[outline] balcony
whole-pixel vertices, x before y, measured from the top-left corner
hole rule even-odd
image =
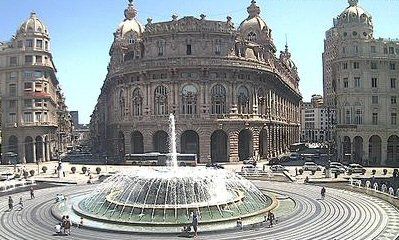
[[[357,125],[353,124],[337,124],[336,127],[338,129],[357,129]]]

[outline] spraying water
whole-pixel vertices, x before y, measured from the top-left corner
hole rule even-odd
[[[176,169],[178,165],[177,162],[177,157],[176,142],[175,123],[175,118],[172,112],[169,116],[169,143],[170,161],[170,165],[175,169]]]

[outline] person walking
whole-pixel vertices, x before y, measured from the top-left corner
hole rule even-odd
[[[19,202],[19,210],[21,211],[23,208],[23,201],[22,197],[20,197]]]
[[[70,221],[69,216],[66,216],[65,221],[64,230],[65,234],[70,235],[71,233],[70,228],[71,230],[71,224],[72,226],[71,219]]]
[[[322,186],[321,193],[321,199],[323,200],[325,197],[326,189],[323,187]]]
[[[193,212],[192,217],[192,224],[194,232],[194,237],[197,237],[198,235],[198,223],[199,221],[197,212],[195,212],[197,211]]]
[[[33,199],[35,198],[34,191],[33,187],[30,187],[30,198]]]
[[[273,222],[275,219],[275,218],[274,214],[270,211],[268,211],[268,214],[267,219],[269,222],[269,227],[272,227],[273,226]]]
[[[10,212],[13,208],[13,200],[11,196],[9,196],[8,202],[9,210]]]

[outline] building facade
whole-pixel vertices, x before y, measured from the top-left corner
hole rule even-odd
[[[125,19],[114,34],[114,41],[110,50],[111,57],[106,78],[90,122],[94,150],[99,154],[119,157],[120,161],[126,153],[168,152],[168,114],[173,113],[176,118],[177,146],[179,153],[197,153],[200,162],[223,162],[244,160],[258,153],[264,158],[275,156],[285,151],[288,145],[299,140],[299,104],[301,97],[298,87],[299,81],[296,67],[287,48],[276,58],[276,49],[271,34],[271,30],[260,16],[260,9],[253,0],[247,10],[249,15],[241,24],[237,30],[228,16],[226,21],[208,21],[203,13],[199,19],[192,17],[179,18],[174,14],[171,21],[154,23],[150,17],[144,27],[135,19],[137,12],[131,1],[124,13]]]
[[[372,16],[359,6],[358,0],[349,0],[349,5],[334,21],[334,26],[326,32],[325,49],[323,55],[324,77],[324,93],[328,106],[336,106],[337,112],[337,124],[336,128],[338,153],[340,159],[346,162],[356,162],[373,165],[384,165],[399,166],[399,130],[397,117],[398,113],[397,99],[399,95],[398,83],[399,75],[399,41],[374,37]]]
[[[329,142],[333,141],[333,130],[335,115],[335,109],[328,107],[324,107],[323,101],[323,97],[320,95],[313,95],[310,102],[303,102],[301,106],[301,142],[322,143]]]
[[[65,145],[70,139],[72,126],[65,102],[56,74],[56,70],[50,49],[50,39],[48,29],[42,22],[35,13],[31,13],[29,19],[24,22],[10,41],[0,44],[0,76],[2,107],[2,153],[11,152],[17,153],[21,163],[30,163],[50,160],[63,151]]]

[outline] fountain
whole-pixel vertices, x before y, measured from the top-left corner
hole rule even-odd
[[[212,230],[234,228],[236,221],[240,219],[247,224],[261,222],[266,212],[274,206],[272,198],[264,194],[249,181],[233,172],[222,169],[217,169],[201,167],[178,167],[177,162],[175,123],[172,113],[169,117],[170,133],[170,162],[167,167],[151,167],[121,172],[110,177],[100,184],[90,194],[72,199],[73,203],[71,207],[74,214],[94,222],[96,226],[103,226],[107,224],[113,224],[112,231],[122,225],[125,232],[128,226],[128,231],[141,232],[179,232],[181,227],[191,223],[191,214],[196,211],[200,217],[201,230]]]

